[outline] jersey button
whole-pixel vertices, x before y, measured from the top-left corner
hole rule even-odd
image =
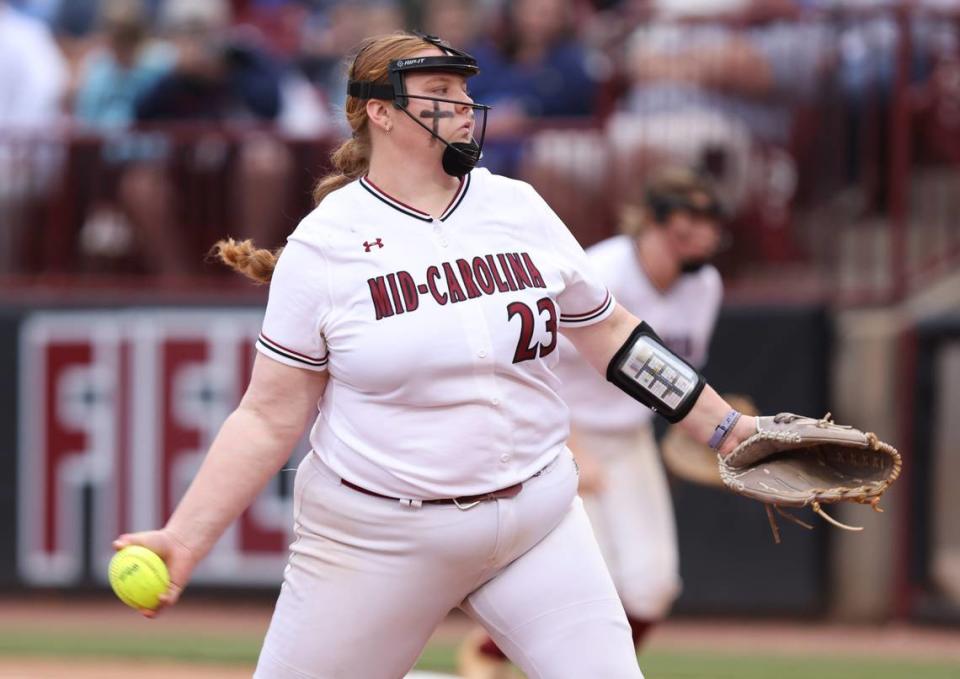
[[[510,461],[511,457],[509,454],[503,454],[499,458],[502,463],[506,463]]]
[[[488,353],[484,350],[480,350],[477,355],[481,358],[485,358],[487,354]]]
[[[495,406],[501,405],[500,404],[500,399],[496,397],[494,397],[491,399],[491,403]]]

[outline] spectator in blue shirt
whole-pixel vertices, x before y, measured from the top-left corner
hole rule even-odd
[[[277,63],[252,40],[238,35],[230,28],[231,9],[226,0],[164,0],[159,13],[161,27],[166,30],[176,50],[175,67],[146,90],[134,105],[137,123],[192,123],[202,137],[174,137],[175,143],[204,151],[184,155],[187,160],[179,170],[189,176],[206,177],[225,172],[229,176],[226,223],[214,225],[225,231],[229,228],[237,237],[269,242],[277,241],[278,215],[282,215],[288,191],[292,160],[286,145],[276,135],[275,122],[281,114],[283,71]],[[164,276],[195,273],[202,262],[185,257],[187,233],[181,232],[177,239],[176,226],[184,221],[177,211],[190,205],[180,198],[164,164],[144,163],[129,169],[121,181],[121,200],[137,229],[148,268]],[[215,129],[228,123],[235,125],[253,124],[236,140],[226,138]]]
[[[101,22],[104,44],[87,55],[81,65],[74,108],[75,117],[82,123],[102,129],[126,128],[135,119],[135,102],[172,68],[174,55],[169,45],[148,38],[149,25],[143,2],[136,0],[106,0],[102,6]]]
[[[518,0],[506,5],[503,29],[497,33],[497,38],[482,41],[470,50],[483,66],[480,74],[470,80],[471,94],[475,99],[493,104],[487,131],[490,140],[485,147],[485,165],[495,172],[513,173],[522,148],[516,142],[516,138],[528,130],[534,120],[546,118],[583,118],[593,115],[602,68],[577,39],[573,30],[574,4],[569,0]]]
[[[273,59],[250,40],[230,33],[229,26],[229,5],[209,0],[203,4],[176,0],[169,0],[161,10],[161,19],[169,32],[176,50],[175,67],[141,96],[136,105],[136,116],[139,121],[201,121],[252,120],[271,121],[279,115],[281,106],[281,69]],[[215,12],[214,7],[223,8]]]

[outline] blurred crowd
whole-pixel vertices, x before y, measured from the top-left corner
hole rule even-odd
[[[100,149],[100,164],[113,169],[112,189],[85,203],[79,248],[100,256],[132,249],[150,253],[138,266],[160,273],[183,274],[195,269],[185,243],[172,236],[180,190],[170,172],[171,148],[166,137],[140,132],[176,124],[188,131],[215,127],[244,130],[243,142],[229,147],[198,143],[190,160],[191,166],[216,165],[229,155],[229,223],[236,234],[272,244],[283,238],[276,218],[283,213],[291,174],[301,171],[287,141],[344,135],[345,58],[363,37],[410,27],[437,34],[478,57],[483,71],[469,83],[475,100],[492,105],[484,164],[497,172],[523,175],[556,187],[560,203],[572,185],[603,203],[619,181],[629,185],[663,160],[680,161],[714,177],[732,214],[748,210],[762,191],[767,212],[782,210],[796,194],[806,112],[821,104],[826,93],[844,109],[844,124],[856,129],[895,86],[901,34],[896,2],[855,0],[0,0],[0,272],[16,271],[23,261],[24,226],[61,162],[55,148],[34,143],[27,158],[6,140],[16,133],[51,142],[52,130],[97,134],[107,140]],[[909,19],[910,79],[921,82],[958,61],[957,0],[919,0],[910,6],[926,10]],[[860,172],[855,155],[844,161],[847,176]]]

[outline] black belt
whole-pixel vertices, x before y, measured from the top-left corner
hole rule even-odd
[[[523,487],[522,482],[492,492],[475,495],[463,496],[454,498],[432,499],[418,501],[401,499],[380,494],[357,485],[345,479],[341,479],[341,484],[356,491],[372,496],[408,504],[452,504],[461,509],[469,509],[485,501],[510,498],[514,497],[520,493]]]

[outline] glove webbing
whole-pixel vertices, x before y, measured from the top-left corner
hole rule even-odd
[[[781,516],[809,530],[813,529],[812,525],[785,511],[779,505],[771,504],[764,505],[775,543],[778,544],[781,542],[779,526],[774,515],[774,510]],[[822,508],[819,502],[815,501],[811,503],[811,509],[831,524],[842,529],[852,531],[862,531],[863,527],[850,526],[842,523],[827,514]],[[884,512],[878,505],[880,498],[878,497],[866,502],[873,507],[876,512]]]

